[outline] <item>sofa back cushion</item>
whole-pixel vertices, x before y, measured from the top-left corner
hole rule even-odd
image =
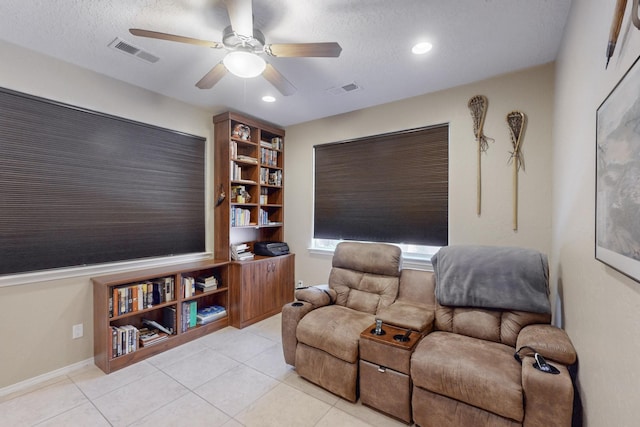
[[[392,245],[373,243],[342,242],[336,247],[332,263],[332,268],[329,278],[329,287],[337,292],[336,304],[367,313],[376,314],[379,308],[386,307],[392,304],[396,299],[398,292],[401,263],[401,250],[397,247]]]
[[[410,269],[404,268],[401,273],[400,283],[397,300],[407,302],[418,305],[423,305],[432,311],[435,309],[435,276],[433,272],[420,270]]]
[[[435,324],[435,329],[481,339],[505,344],[514,347],[520,330],[529,324],[548,324],[551,320],[551,315],[544,313],[533,313],[521,311],[459,307],[449,307],[440,305],[436,301]]]

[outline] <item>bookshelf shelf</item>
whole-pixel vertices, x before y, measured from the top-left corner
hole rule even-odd
[[[203,325],[186,328],[191,318],[187,318],[183,307],[187,305],[198,310],[215,305],[223,306],[229,312],[229,290],[230,282],[229,261],[210,259],[201,261],[119,273],[92,278],[93,288],[94,320],[94,362],[106,374],[229,325],[230,315],[226,315]],[[152,344],[141,345],[139,331],[145,328],[153,330],[153,326],[145,324],[144,320],[153,321],[173,332]],[[215,276],[218,282],[217,288],[205,291],[195,290],[192,295],[184,291],[188,283],[187,278],[210,277]],[[112,315],[113,311],[119,303],[121,294],[117,290],[127,290],[127,313]],[[140,301],[137,307],[133,305],[133,289],[144,289],[145,285],[153,290],[153,295],[143,292],[138,295],[145,295],[150,299]],[[155,303],[152,298],[160,299],[160,289],[172,299]],[[114,296],[118,300],[118,304],[114,305]],[[160,280],[164,286],[160,287]]]
[[[214,254],[216,258],[230,260],[230,244],[247,243],[252,251],[254,242],[273,241],[284,241],[284,130],[239,114],[229,112],[212,117],[215,128],[214,189],[223,189],[227,196],[215,209],[214,216],[215,231]],[[240,262],[231,261],[230,310],[232,326],[243,327],[279,312],[284,304],[293,300],[294,284],[294,255],[269,258],[258,257]],[[247,126],[250,132],[247,139],[238,138],[233,131],[239,126]],[[239,193],[242,201],[237,201]]]

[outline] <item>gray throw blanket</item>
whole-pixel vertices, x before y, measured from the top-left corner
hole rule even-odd
[[[539,313],[550,313],[548,281],[548,263],[546,255],[534,250],[514,247],[462,246],[442,247],[432,258],[436,279],[436,298],[440,305],[488,308],[524,311]]]

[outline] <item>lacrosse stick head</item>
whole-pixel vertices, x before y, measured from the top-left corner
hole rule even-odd
[[[483,127],[487,111],[488,101],[484,95],[476,95],[469,100],[468,105],[473,121],[473,127],[474,135],[480,146],[482,151],[486,151],[488,148],[487,138],[483,134]]]
[[[510,130],[512,142],[514,149],[518,147],[522,132],[524,128],[525,120],[525,113],[518,111],[513,111],[506,115],[507,124]]]
[[[519,111],[513,111],[507,114],[506,119],[510,132],[513,148],[510,160],[515,158],[517,168],[524,167],[523,159],[520,151],[521,145],[521,141],[526,121],[526,117],[524,113]]]

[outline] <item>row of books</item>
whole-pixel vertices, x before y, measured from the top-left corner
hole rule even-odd
[[[279,224],[279,222],[271,221],[269,218],[269,212],[261,208],[259,211],[259,224],[262,225],[268,225]]]
[[[230,179],[233,181],[239,181],[243,179],[242,176],[242,167],[232,160],[230,163]]]
[[[112,294],[109,298],[109,318],[116,316],[145,309],[165,302],[175,300],[175,286],[173,276],[148,281],[116,287],[112,288]]]
[[[184,332],[199,325],[205,325],[221,318],[225,317],[227,313],[224,307],[217,305],[210,306],[199,309],[196,301],[190,301],[182,303],[181,316],[181,332]]]
[[[261,153],[260,160],[261,158],[261,163],[264,164],[272,166],[278,166],[278,152],[267,148],[261,148]]]
[[[138,341],[139,339],[139,333],[138,329],[131,325],[127,325],[123,326],[111,326],[112,334],[112,356],[113,358],[136,351],[139,347]]]
[[[254,255],[249,249],[249,245],[245,243],[240,244],[231,244],[230,246],[231,258],[236,261],[240,261],[244,260],[253,259]]]
[[[112,336],[112,358],[118,357],[135,351],[143,347],[148,347],[157,344],[166,340],[172,335],[175,330],[176,318],[176,312],[175,307],[171,306],[163,308],[163,324],[150,319],[143,319],[142,322],[144,326],[139,329],[132,325],[116,326],[111,326]],[[198,309],[196,300],[185,302],[182,304],[181,321],[181,331],[184,332],[198,325],[205,325],[228,315],[224,306],[214,305]]]
[[[242,208],[236,207],[232,207],[230,213],[231,218],[230,219],[231,226],[234,227],[246,226],[255,225],[251,220],[251,213],[249,209]]]
[[[277,186],[282,186],[282,170],[272,170],[268,168],[264,168],[260,167],[260,183],[265,184]]]
[[[193,296],[196,292],[196,288],[195,284],[196,280],[194,277],[183,277],[183,284],[182,289],[183,297],[186,298]]]
[[[193,300],[194,301],[182,302],[181,323],[181,331],[186,332],[187,330],[196,326],[197,306],[197,301]]]

